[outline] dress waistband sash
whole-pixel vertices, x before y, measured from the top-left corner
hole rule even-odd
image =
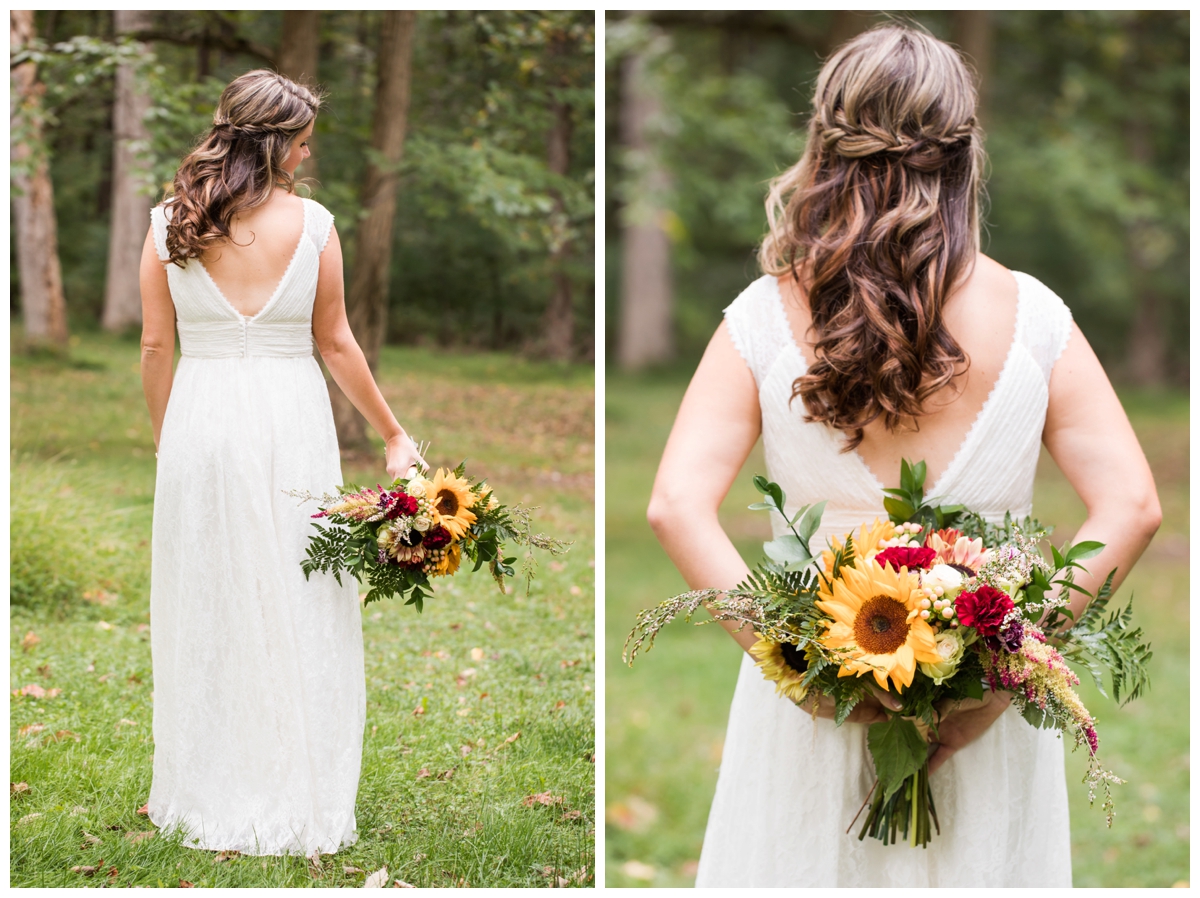
[[[239,321],[177,322],[182,356],[198,358],[275,357],[311,357],[313,346],[311,325],[307,323],[258,322],[244,318]]]

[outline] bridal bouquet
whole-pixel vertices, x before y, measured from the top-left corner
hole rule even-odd
[[[889,845],[901,838],[924,848],[939,825],[929,785],[928,754],[942,713],[965,699],[982,699],[985,688],[1009,690],[1025,720],[1035,727],[1056,727],[1087,747],[1089,801],[1101,787],[1109,826],[1113,809],[1108,785],[1122,782],[1099,764],[1096,722],[1073,688],[1080,681],[1067,662],[1085,668],[1105,695],[1103,673],[1108,670],[1114,699],[1134,700],[1148,685],[1146,665],[1151,656],[1140,629],[1129,629],[1133,604],[1107,615],[1113,572],[1094,596],[1073,581],[1074,571],[1104,546],[1090,541],[1052,549],[1047,561],[1036,542],[1049,532],[1031,518],[992,524],[962,506],[927,504],[924,495],[925,464],[902,462],[901,485],[882,500],[890,519],[863,525],[858,532],[830,540],[830,548],[814,556],[808,541],[818,529],[825,502],[805,507],[789,518],[782,488],[758,476],[754,481],[764,500],[749,507],[783,514],[789,532],[763,546],[768,558],[732,591],[705,590],[688,593],[641,612],[625,646],[628,663],[675,616],[690,617],[703,603],[716,619],[752,626],[759,638],[750,651],[778,693],[798,703],[832,698],[838,726],[875,685],[901,703],[900,710],[868,728],[867,739],[877,778],[859,840],[869,834]],[[1071,590],[1090,596],[1092,602],[1076,622],[1068,607]]]
[[[400,595],[420,613],[425,599],[431,595],[430,578],[455,575],[465,555],[478,571],[485,563],[502,591],[505,577],[513,577],[515,557],[504,557],[505,544],[510,541],[528,548],[523,567],[528,582],[533,578],[532,548],[544,548],[556,555],[566,551],[568,544],[541,534],[532,534],[529,510],[518,506],[510,509],[498,503],[485,482],[474,482],[465,474],[465,462],[449,472],[439,468],[431,478],[426,470],[411,478],[397,478],[389,487],[363,488],[352,485],[341,486],[339,495],[316,496],[296,490],[288,495],[319,502],[319,511],[312,516],[334,526],[313,523],[318,532],[311,537],[302,566],[306,578],[314,571],[333,574],[341,584],[341,574],[348,571],[368,586],[365,603]]]

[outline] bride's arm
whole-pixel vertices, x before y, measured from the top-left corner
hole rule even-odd
[[[398,422],[381,394],[347,320],[344,296],[342,253],[336,229],[332,227],[329,239],[321,255],[312,322],[314,338],[319,352],[335,382],[386,443],[386,468],[390,476],[403,476],[415,462],[424,463],[411,439]]]
[[[159,445],[164,417],[172,385],[175,341],[175,313],[164,265],[158,258],[151,229],[147,235],[141,259],[139,273],[143,325],[142,329],[140,369],[145,397],[151,420],[153,439],[157,451]]]
[[[684,396],[657,473],[646,517],[663,547],[691,589],[732,588],[745,578],[749,569],[719,523],[718,509],[758,438],[761,428],[757,390],[753,377],[732,342],[724,322],[712,338]],[[743,649],[748,649],[757,639],[749,626],[739,630],[734,622],[721,622]]]
[[[1075,581],[1093,594],[1111,570],[1116,569],[1113,586],[1116,590],[1147,546],[1161,523],[1162,514],[1152,474],[1128,419],[1100,363],[1075,324],[1066,347],[1053,368],[1043,442],[1057,465],[1085,504],[1088,515],[1073,541],[1095,540],[1105,543],[1104,551],[1084,563],[1088,573],[1078,572]],[[1077,618],[1089,600],[1074,591],[1070,608]]]
[[[656,536],[691,588],[733,588],[747,576],[749,569],[720,524],[717,510],[761,433],[761,419],[756,382],[732,342],[724,322],[713,336],[686,392],[666,446],[655,481],[647,515]],[[854,707],[848,721],[867,724],[887,719],[879,700],[896,709],[896,701],[873,690],[875,698],[867,698]],[[742,648],[748,651],[757,638],[750,626],[739,630],[735,622],[721,623]],[[833,718],[834,710],[832,699],[823,699],[817,716]]]

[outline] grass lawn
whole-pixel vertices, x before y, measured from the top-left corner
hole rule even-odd
[[[687,588],[657,543],[643,517],[654,474],[688,375],[667,373],[636,378],[609,376],[606,394],[606,884],[614,886],[691,886],[721,758],[726,723],[741,652],[719,627],[675,624],[631,670],[621,663],[620,651],[636,612]],[[1186,394],[1127,394],[1122,397],[1155,473],[1165,514],[1163,527],[1118,596],[1137,595],[1135,621],[1146,630],[1154,650],[1151,693],[1122,710],[1098,695],[1089,680],[1081,689],[1082,698],[1099,720],[1102,759],[1128,783],[1113,790],[1118,812],[1112,829],[1107,831],[1100,808],[1089,809],[1082,780],[1086,759],[1066,746],[1071,813],[1074,882],[1076,886],[1168,886],[1189,880],[1188,401]],[[723,522],[749,564],[757,562],[770,529],[765,515],[744,510],[755,498],[750,476],[765,472],[760,446],[751,456],[721,511]],[[1084,518],[1084,508],[1050,458],[1043,453],[1035,489],[1035,513],[1043,522],[1057,525],[1055,540],[1070,538]]]
[[[451,466],[467,456],[473,474],[487,477],[504,501],[537,505],[538,528],[575,543],[567,556],[542,558],[532,590],[501,595],[484,571],[442,582],[422,615],[391,601],[363,610],[368,707],[362,773],[357,803],[358,843],[315,866],[303,857],[217,859],[215,853],[184,848],[135,813],[146,800],[151,781],[153,682],[149,638],[149,547],[154,481],[154,451],[140,386],[136,342],[86,335],[65,361],[14,356],[12,367],[12,602],[10,614],[10,690],[37,687],[10,699],[11,762],[10,828],[11,885],[20,887],[101,885],[150,886],[362,886],[367,875],[386,866],[391,878],[422,886],[591,885],[594,881],[594,596],[593,387],[591,366],[562,367],[496,354],[442,354],[432,350],[385,347],[380,376],[383,391],[405,427],[431,444],[430,464]],[[386,477],[380,456],[343,464],[345,479],[372,484]],[[101,867],[91,879],[72,867]]]

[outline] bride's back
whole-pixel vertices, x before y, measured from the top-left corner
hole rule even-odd
[[[993,260],[979,253],[972,270],[960,287],[950,295],[942,311],[945,327],[964,352],[969,363],[959,365],[954,378],[925,401],[926,413],[903,423],[898,429],[888,429],[880,418],[865,426],[857,454],[879,481],[890,488],[898,485],[901,459],[925,460],[928,468],[927,485],[936,483],[949,466],[995,387],[1016,338],[1018,286],[1012,273]],[[781,277],[778,282],[792,336],[804,357],[808,371],[815,363],[811,314],[803,292],[791,278]]]
[[[237,214],[230,222],[231,239],[202,253],[201,262],[223,295],[239,314],[251,317],[263,308],[281,281],[300,242],[304,227],[303,199],[282,190],[277,190],[264,205]]]

